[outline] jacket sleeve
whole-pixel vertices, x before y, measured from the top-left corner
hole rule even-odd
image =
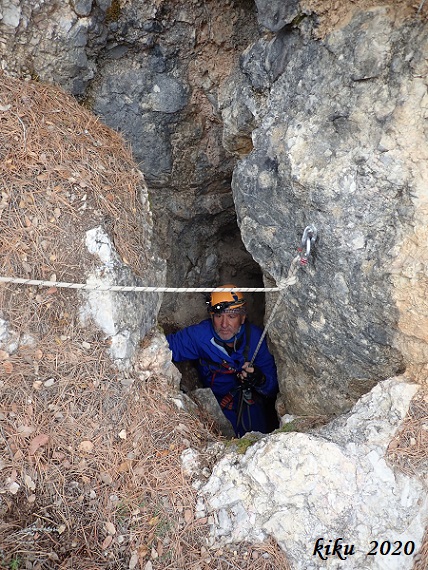
[[[266,396],[270,397],[276,395],[278,391],[278,383],[277,372],[275,362],[273,357],[270,353],[267,346],[266,340],[264,340],[253,364],[258,367],[263,373],[265,377],[265,381],[263,385],[257,388],[257,391]]]
[[[172,353],[172,360],[178,362],[189,360],[197,360],[200,356],[200,352],[197,341],[198,335],[197,330],[197,325],[193,325],[181,330],[176,333],[167,335],[166,338]]]

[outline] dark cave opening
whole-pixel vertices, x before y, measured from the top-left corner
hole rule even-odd
[[[263,275],[260,267],[245,248],[242,242],[238,226],[232,229],[229,224],[226,232],[219,236],[216,245],[216,253],[218,261],[216,280],[208,284],[204,283],[195,286],[215,287],[228,283],[232,283],[239,287],[264,287]],[[210,294],[198,293],[177,297],[175,306],[173,300],[169,298],[160,311],[159,322],[166,335],[173,334],[190,325],[198,323],[208,318],[206,301]],[[195,402],[196,391],[204,387],[198,375],[198,361],[174,362],[182,376],[180,388],[186,394]],[[247,316],[249,322],[263,329],[265,312],[265,293],[245,293]],[[265,412],[267,423],[266,433],[270,433],[279,427],[279,418],[275,407],[276,397],[264,398]],[[220,434],[226,437],[230,437],[230,433],[222,431],[221,422],[216,422],[211,410],[201,409],[202,416],[213,422]],[[196,404],[201,408],[201,402],[198,398]]]

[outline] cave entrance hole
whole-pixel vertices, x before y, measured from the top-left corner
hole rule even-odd
[[[179,286],[215,287],[227,283],[233,283],[240,287],[264,287],[263,275],[260,267],[243,245],[237,222],[234,227],[229,223],[227,227],[219,233],[215,242],[215,255],[217,262],[215,277],[210,282],[194,283],[190,284],[186,282]],[[200,322],[208,317],[206,306],[207,294],[196,294],[174,295],[164,300],[159,316],[159,322],[166,334],[174,333],[186,327]],[[182,376],[180,389],[195,401],[194,395],[197,390],[203,387],[198,375],[196,360],[175,363]],[[247,320],[263,329],[265,310],[265,293],[245,293],[247,304]],[[275,398],[265,399],[268,434],[279,427],[279,421],[275,406]],[[209,421],[213,419],[210,410],[202,409],[202,415],[207,417]],[[214,422],[222,435],[230,435],[223,432],[219,422]],[[200,261],[201,267],[205,262],[202,253]],[[201,403],[199,398],[197,404],[201,409]],[[214,254],[210,249],[210,255]]]

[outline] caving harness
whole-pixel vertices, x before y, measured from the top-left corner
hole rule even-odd
[[[216,377],[220,374],[229,375],[237,375],[240,371],[239,369],[231,365],[228,361],[224,359],[220,362],[205,358],[199,360],[199,364],[208,368],[211,373],[210,387],[213,388]],[[251,336],[251,325],[247,320],[244,325],[245,329],[245,345],[243,353],[244,362],[247,362],[249,353]],[[233,400],[239,390],[239,386],[237,389],[230,392],[224,396],[220,402],[221,409],[227,409],[231,410],[233,406]],[[219,346],[223,346],[227,343],[219,343]]]

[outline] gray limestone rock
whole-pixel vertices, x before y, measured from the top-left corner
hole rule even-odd
[[[222,434],[226,437],[233,438],[235,435],[232,425],[229,420],[227,420],[212,391],[210,388],[198,388],[189,395],[194,399],[204,412],[212,418],[219,428]]]
[[[154,327],[162,298],[160,294],[105,291],[89,291],[81,291],[80,319],[84,323],[93,321],[106,337],[110,338],[111,344],[109,352],[116,365],[120,368],[129,368],[133,361],[141,340]],[[86,232],[85,243],[89,253],[93,254],[97,262],[94,268],[87,273],[86,282],[92,285],[109,285],[148,286],[165,277],[165,266],[160,259],[152,254],[152,266],[148,268],[145,274],[146,282],[135,275],[129,267],[122,262],[108,234],[99,226]],[[147,242],[146,247],[151,246]]]
[[[300,4],[299,0],[256,0],[256,4],[258,13],[258,22],[267,29],[273,32],[278,32],[286,25],[290,23],[299,15],[300,9]]]
[[[426,157],[426,124],[421,100],[423,80],[419,74],[425,68],[426,34],[422,26],[414,23],[394,30],[388,9],[379,8],[356,16],[346,27],[331,33],[324,42],[314,42],[296,29],[282,31],[269,43],[262,39],[253,46],[242,61],[242,70],[248,81],[243,102],[240,88],[224,107],[223,118],[234,117],[233,109],[238,104],[252,110],[258,126],[251,133],[254,150],[236,165],[232,183],[239,224],[245,245],[259,264],[270,282],[285,276],[306,225],[313,224],[320,230],[317,246],[308,266],[299,272],[297,285],[290,288],[270,330],[280,374],[281,390],[289,413],[335,413],[346,410],[377,381],[401,372],[412,363],[413,353],[421,361],[421,344],[426,341],[426,334],[408,351],[409,340],[401,334],[402,313],[399,301],[407,284],[392,272],[403,243],[418,237],[416,217],[424,217],[426,198],[423,184],[414,169],[421,169]],[[233,141],[234,125],[227,124],[228,138]],[[412,324],[415,330],[421,330],[416,317]],[[416,150],[413,140],[421,142]]]
[[[17,0],[13,2],[6,1],[0,9],[0,53],[2,60],[2,69],[9,73],[22,77],[30,77],[59,84],[75,96],[82,96],[97,72],[97,58],[100,50],[105,48],[108,28],[105,23],[106,13],[110,5],[110,0],[102,6],[89,0],[80,0],[68,3],[53,3],[48,1],[28,2],[24,0]]]
[[[89,16],[90,13],[92,9],[92,0],[73,0],[72,3],[74,9],[78,15],[79,16]]]

